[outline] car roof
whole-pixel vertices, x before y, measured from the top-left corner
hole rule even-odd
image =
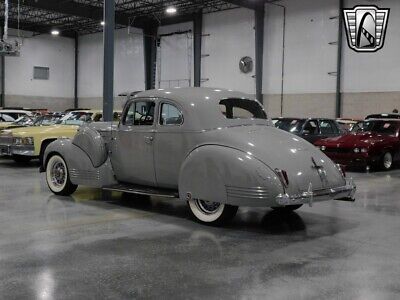
[[[182,125],[189,130],[199,130],[216,128],[222,126],[235,126],[232,124],[246,124],[250,122],[247,120],[229,120],[223,115],[219,106],[220,101],[226,99],[244,99],[257,102],[262,106],[253,96],[244,93],[226,89],[205,87],[187,87],[183,88],[174,88],[150,90],[138,93],[128,99],[147,98],[162,98],[176,102],[187,116],[184,116],[187,121]],[[256,119],[252,123],[263,124],[268,120],[260,119]]]
[[[17,113],[28,114],[32,114],[32,112],[31,111],[23,110],[6,109],[1,109],[0,112],[1,113],[7,114],[8,113]]]

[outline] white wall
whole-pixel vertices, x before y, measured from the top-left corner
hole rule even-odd
[[[114,92],[115,96],[123,92],[129,91],[144,90],[145,86],[144,68],[143,39],[142,30],[131,28],[129,35],[127,29],[115,30]],[[79,57],[78,61],[79,65],[78,90],[78,94],[80,106],[98,108],[102,108],[103,78],[103,37],[102,33],[95,33],[97,34],[85,35],[79,38]]]
[[[6,106],[19,105],[27,107],[48,107],[56,109],[71,107],[69,102],[73,103],[74,87],[74,40],[61,37],[54,37],[47,34],[23,39],[23,44],[20,57],[5,57],[5,70],[6,74],[5,79]],[[49,80],[39,80],[33,79],[33,66],[38,66],[49,67],[50,71],[50,75]]]
[[[237,90],[248,93],[255,94],[255,80],[251,77],[255,73],[244,74],[240,72],[239,67],[240,58],[244,56],[249,56],[255,59],[255,46],[254,15],[253,11],[246,9],[236,9],[215,13],[207,14],[203,16],[203,34],[209,34],[210,36],[203,37],[202,46],[202,53],[211,55],[202,59],[202,78],[207,78],[210,80],[202,83],[202,86],[227,88]]]
[[[161,37],[157,55],[157,74],[156,87],[162,87],[160,88],[179,86],[193,86],[193,34],[191,33],[179,34],[175,34]],[[166,26],[161,26],[158,30],[158,34],[161,35],[179,32],[191,31],[193,30],[193,22],[183,23]],[[162,81],[159,83],[159,78]]]

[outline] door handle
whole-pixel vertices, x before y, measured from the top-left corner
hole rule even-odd
[[[153,136],[147,136],[145,137],[145,141],[147,144],[151,144],[153,142],[154,138]]]

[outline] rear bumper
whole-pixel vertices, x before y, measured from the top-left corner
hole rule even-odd
[[[308,204],[312,207],[313,202],[332,200],[355,201],[354,195],[356,191],[356,187],[352,179],[347,181],[345,186],[313,191],[311,184],[308,191],[300,194],[293,195],[285,194],[281,194],[276,197],[276,201],[279,205],[284,206],[293,205]]]

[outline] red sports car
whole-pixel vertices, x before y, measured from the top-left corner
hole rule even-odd
[[[377,167],[381,169],[388,170],[392,168],[394,163],[400,159],[400,120],[388,119],[374,119],[361,122],[355,125],[352,132],[338,137],[329,138],[318,141],[315,144],[329,157],[334,161],[339,164],[347,166],[370,167]]]

